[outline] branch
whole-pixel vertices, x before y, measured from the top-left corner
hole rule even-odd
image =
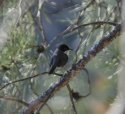
[[[103,49],[115,39],[120,37],[115,37],[120,34],[117,33],[120,33],[121,29],[121,25],[119,23],[110,33],[105,36],[96,44],[84,55],[82,59],[77,62],[77,63],[73,65],[71,69],[66,72],[59,80],[52,85],[38,98],[32,101],[27,109],[26,109],[20,114],[30,114],[32,113],[40,107],[38,106],[42,106],[43,107],[46,102],[57,92],[62,88],[68,84],[74,77],[78,76],[78,75],[80,72],[91,59],[93,58]]]
[[[72,89],[71,89],[69,84],[68,83],[67,88],[69,92],[70,99],[72,104],[72,109],[74,113],[74,114],[78,114],[76,109],[75,105],[72,94]]]
[[[31,79],[39,76],[39,75],[43,75],[48,74],[48,72],[44,72],[39,74],[38,74],[24,78],[17,80],[12,81],[4,85],[0,88],[0,91],[5,88],[12,84],[23,81]]]
[[[70,28],[68,28],[64,31],[58,34],[60,35],[57,36],[64,35],[69,34],[69,33],[74,31],[82,27],[90,26],[95,25],[102,25],[106,24],[114,26],[118,25],[117,24],[117,23],[105,21],[98,21],[96,22],[92,22],[80,25],[76,27],[75,26]]]
[[[29,104],[22,100],[12,97],[4,96],[0,96],[0,99],[8,100],[13,101],[15,101],[22,104],[27,107],[29,106]]]
[[[34,75],[24,78],[15,80],[13,81],[9,81],[11,82],[7,83],[0,88],[0,91],[12,84],[19,82],[28,80],[33,78],[40,77],[38,76],[48,74],[48,72],[45,72],[41,73]],[[58,76],[64,76],[62,74],[56,73],[52,73]]]
[[[55,114],[54,113],[51,108],[48,104],[45,104],[48,109],[49,110],[51,114]]]

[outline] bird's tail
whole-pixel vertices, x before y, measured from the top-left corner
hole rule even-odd
[[[54,65],[50,68],[49,73],[50,74],[52,74],[56,68],[56,65]]]

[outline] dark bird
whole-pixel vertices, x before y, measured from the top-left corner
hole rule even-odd
[[[66,44],[62,44],[58,46],[55,50],[52,56],[50,63],[50,67],[49,74],[52,74],[56,68],[57,67],[62,67],[67,63],[68,59],[68,57],[66,53],[64,52],[70,50],[71,50]]]

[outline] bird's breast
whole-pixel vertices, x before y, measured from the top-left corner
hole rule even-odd
[[[59,64],[56,66],[61,67],[62,67],[66,64],[68,60],[68,56],[64,53],[61,53],[59,59]]]

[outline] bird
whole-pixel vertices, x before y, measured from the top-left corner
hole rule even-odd
[[[50,65],[49,75],[50,74],[52,74],[56,68],[57,67],[62,67],[66,64],[68,60],[68,56],[65,52],[69,50],[73,50],[71,49],[65,44],[60,44],[55,50],[51,58]]]

